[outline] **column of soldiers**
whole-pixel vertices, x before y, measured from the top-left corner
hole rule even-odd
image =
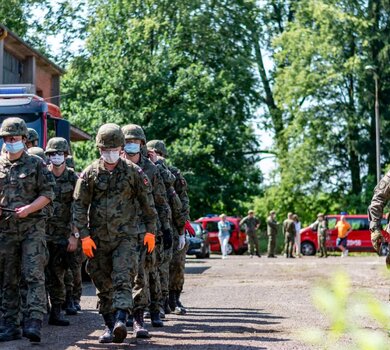
[[[87,270],[97,290],[99,312],[104,319],[105,329],[99,339],[100,343],[122,343],[127,335],[127,327],[133,327],[134,335],[139,338],[150,337],[144,323],[144,313],[148,312],[153,327],[161,327],[166,313],[184,314],[186,310],[180,300],[184,282],[184,270],[186,246],[185,232],[195,234],[189,222],[189,205],[186,181],[177,168],[167,166],[165,160],[167,153],[164,142],[155,140],[147,143],[142,127],[132,124],[121,128],[115,124],[104,124],[98,131],[95,142],[101,156],[87,167],[78,177],[68,164],[69,146],[65,139],[56,137],[49,140],[45,151],[38,148],[38,134],[33,130],[28,130],[24,121],[19,118],[8,118],[2,124],[0,132],[4,145],[0,161],[0,341],[9,341],[26,337],[32,342],[40,342],[44,314],[49,310],[48,324],[67,327],[70,323],[64,316],[62,310],[68,315],[76,314],[80,307],[81,285],[81,265],[84,254],[87,258]]]

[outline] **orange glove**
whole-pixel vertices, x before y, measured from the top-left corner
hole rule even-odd
[[[147,251],[149,254],[152,253],[155,247],[155,235],[151,233],[146,233],[144,239],[144,245],[147,246]]]
[[[89,235],[87,238],[81,239],[82,243],[82,248],[84,253],[88,258],[92,258],[94,257],[93,250],[94,249],[96,250],[97,248],[95,243],[91,238]]]

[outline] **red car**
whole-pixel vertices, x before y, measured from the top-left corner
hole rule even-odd
[[[228,245],[228,253],[229,255],[233,253],[238,254],[242,254],[247,251],[248,247],[246,240],[246,236],[245,232],[240,229],[239,223],[241,219],[236,217],[228,217],[226,218],[231,224],[232,229],[230,239]],[[196,222],[201,223],[203,229],[208,232],[208,239],[210,246],[210,250],[213,252],[220,252],[221,250],[219,241],[218,236],[218,222],[221,220],[219,216],[215,215],[210,215],[196,220]]]
[[[347,247],[350,252],[374,252],[371,242],[371,235],[369,228],[368,215],[344,215],[347,222],[351,225],[352,229],[351,233],[348,236],[348,243]],[[318,242],[317,233],[309,227],[307,227],[301,230],[301,251],[303,255],[314,255],[318,249]],[[337,229],[335,229],[336,222],[340,220],[341,215],[327,215],[326,218],[329,230],[326,244],[329,251],[339,250],[336,246],[336,242],[338,234]],[[384,228],[387,222],[384,218],[382,221],[382,227]],[[381,252],[384,256],[385,251]]]

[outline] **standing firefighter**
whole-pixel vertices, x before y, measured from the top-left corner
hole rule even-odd
[[[83,251],[89,259],[88,264],[88,270],[92,280],[97,289],[100,307],[99,311],[103,316],[106,326],[105,332],[99,339],[99,343],[121,343],[127,336],[126,323],[129,311],[133,308],[132,285],[137,269],[140,248],[138,241],[137,214],[138,203],[143,213],[147,236],[152,239],[142,242],[147,245],[150,253],[154,248],[154,234],[156,230],[156,213],[153,200],[150,195],[151,191],[149,180],[139,167],[119,157],[124,143],[124,136],[120,127],[115,124],[105,124],[99,128],[96,138],[96,143],[102,157],[95,161],[83,171],[78,180],[74,194],[74,223],[80,233]]]
[[[371,238],[372,244],[375,250],[379,254],[381,254],[381,245],[385,240],[382,234],[382,221],[384,212],[384,208],[390,199],[390,172],[388,172],[380,181],[377,185],[374,190],[374,194],[371,201],[370,205],[368,208],[368,216],[370,224]],[[386,260],[387,267],[390,268],[390,256],[388,253]],[[383,234],[389,237],[389,226],[388,224]]]
[[[73,193],[77,179],[77,176],[73,170],[65,166],[65,158],[69,151],[68,143],[65,138],[56,137],[49,140],[46,147],[45,153],[50,161],[49,170],[53,175],[56,183],[54,188],[55,198],[53,202],[54,206],[54,214],[47,220],[46,229],[46,239],[50,257],[47,269],[47,275],[48,279],[47,283],[51,306],[49,324],[59,326],[65,326],[69,325],[69,321],[63,318],[61,311],[61,307],[65,300],[65,291],[64,276],[74,256],[73,252],[77,249],[79,233],[71,234],[71,219],[73,199]]]
[[[185,257],[188,245],[186,244],[185,231],[186,231],[191,235],[195,235],[195,232],[190,223],[189,210],[190,212],[189,200],[187,192],[188,187],[185,179],[178,168],[172,166],[168,166],[168,170],[175,176],[174,186],[174,190],[177,194],[180,200],[182,206],[180,210],[180,218],[174,221],[173,229],[174,233],[173,238],[172,256],[169,267],[169,308],[176,314],[186,314],[186,309],[181,303],[180,298],[184,284]],[[164,142],[160,140],[153,140],[147,143],[148,149],[154,150],[159,157],[159,161],[165,165],[165,159],[167,156],[167,151]],[[177,213],[173,213],[174,217],[177,217]]]
[[[261,257],[259,250],[258,240],[256,232],[260,225],[260,221],[254,216],[254,212],[253,210],[249,210],[248,212],[248,216],[247,216],[240,221],[240,226],[244,225],[245,224],[246,225],[246,229],[245,229],[249,246],[249,251],[251,259],[252,258],[256,250],[256,256]]]
[[[46,301],[44,269],[47,262],[47,251],[45,239],[45,221],[46,213],[44,209],[54,198],[53,187],[54,181],[51,175],[40,158],[26,153],[24,149],[27,135],[27,128],[25,122],[19,118],[8,118],[1,124],[0,135],[5,142],[6,152],[0,158],[0,202],[2,208],[0,220],[0,252],[4,265],[3,296],[3,305],[5,326],[0,334],[0,341],[8,341],[20,338],[19,320],[20,308],[19,287],[22,271],[27,290],[26,317],[23,326],[23,335],[33,342],[40,342],[43,316],[46,312]]]
[[[148,332],[144,326],[143,317],[144,310],[149,307],[152,326],[157,327],[162,327],[163,323],[160,318],[161,289],[159,271],[158,269],[163,259],[164,248],[163,247],[163,240],[167,243],[172,244],[172,234],[169,223],[170,213],[170,209],[167,200],[165,187],[158,169],[156,165],[141,153],[141,148],[146,146],[146,138],[143,130],[139,125],[129,124],[122,128],[125,138],[124,157],[140,167],[148,177],[152,186],[152,193],[158,215],[158,234],[156,242],[156,248],[151,254],[147,254],[146,249],[141,249],[138,273],[135,282],[133,295],[135,304],[134,311],[134,321],[133,326],[136,337],[141,338],[149,337]],[[142,215],[140,215],[140,224],[141,230],[140,235],[143,239],[145,235],[145,226],[142,219]]]

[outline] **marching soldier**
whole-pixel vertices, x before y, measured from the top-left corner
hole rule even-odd
[[[160,317],[161,287],[158,269],[163,259],[163,241],[172,243],[172,234],[169,223],[170,211],[166,196],[166,190],[158,169],[150,160],[141,153],[141,147],[145,146],[146,142],[146,138],[143,130],[139,125],[129,124],[122,128],[125,138],[124,157],[140,167],[148,177],[152,186],[152,192],[158,216],[158,234],[156,242],[156,248],[152,254],[146,254],[146,249],[141,250],[141,256],[138,273],[135,282],[133,297],[135,305],[134,312],[134,321],[133,326],[136,337],[141,338],[149,337],[148,330],[144,327],[143,316],[144,311],[149,306],[152,326],[157,327],[162,327],[163,323]],[[144,236],[146,232],[140,232],[140,236]],[[140,227],[144,227],[142,221]]]
[[[77,179],[77,176],[71,168],[66,167],[65,158],[69,151],[68,143],[65,138],[56,137],[49,140],[46,147],[45,153],[50,161],[48,168],[53,175],[56,183],[54,190],[55,194],[54,205],[54,214],[46,221],[46,239],[50,257],[47,269],[47,275],[48,279],[47,283],[51,306],[49,321],[49,325],[64,326],[69,326],[69,321],[65,319],[61,313],[61,307],[65,300],[65,291],[64,276],[71,262],[74,257],[73,252],[77,249],[79,233],[72,233],[71,224],[71,219],[73,199],[73,193]]]
[[[19,118],[8,118],[1,124],[0,135],[5,143],[6,153],[0,157],[0,202],[2,208],[0,222],[0,255],[3,259],[4,265],[3,298],[4,320],[5,326],[0,334],[0,341],[8,341],[20,338],[19,318],[20,308],[19,287],[22,269],[27,287],[26,318],[23,325],[23,335],[33,342],[40,342],[43,316],[46,312],[46,300],[44,271],[47,260],[47,251],[45,237],[45,218],[47,214],[45,208],[50,204],[54,197],[53,187],[55,181],[40,158],[26,153],[25,146],[28,132],[25,122]]]
[[[99,339],[99,343],[122,343],[127,335],[126,323],[129,312],[133,308],[132,283],[137,272],[140,247],[138,241],[137,213],[138,205],[142,211],[146,232],[143,244],[147,245],[149,254],[154,250],[157,214],[151,194],[151,186],[148,178],[139,167],[121,158],[120,153],[124,144],[124,136],[120,127],[115,124],[105,124],[99,128],[96,138],[96,144],[102,157],[95,161],[83,171],[78,180],[74,194],[74,224],[80,233],[83,251],[88,258],[88,270],[92,280],[98,291],[99,305],[99,311],[103,316],[106,326],[105,332]]]
[[[169,267],[169,308],[176,314],[186,314],[186,309],[182,304],[180,300],[180,296],[182,292],[184,283],[185,258],[188,245],[186,242],[185,233],[186,230],[191,236],[195,235],[195,232],[190,223],[189,211],[190,209],[187,191],[188,186],[186,181],[178,168],[172,166],[168,166],[169,171],[175,176],[174,189],[178,196],[182,206],[178,220],[174,220],[173,231],[174,231],[173,240],[172,258]],[[159,162],[165,165],[165,158],[168,156],[164,142],[160,140],[153,140],[147,143],[148,149],[154,150],[159,157]],[[173,211],[174,217],[176,215]]]

